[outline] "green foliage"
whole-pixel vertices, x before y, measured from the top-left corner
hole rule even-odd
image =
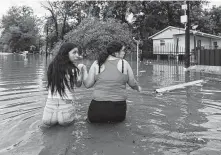
[[[84,14],[81,12],[88,12],[88,7],[86,2],[80,1],[46,1],[41,3],[43,8],[44,8],[50,12],[50,16],[46,17],[46,22],[44,26],[44,31],[46,35],[47,41],[46,40],[47,47],[48,47],[50,51],[53,47],[60,39],[63,40],[64,35],[79,24],[84,17]]]
[[[135,50],[135,44],[132,37],[132,34],[127,24],[123,24],[118,21],[114,19],[109,19],[106,21],[102,21],[96,18],[87,18],[89,19],[84,19],[76,28],[65,35],[64,38],[65,41],[72,42],[78,44],[82,49],[84,54],[91,54],[96,55],[100,52],[104,50],[105,50],[105,45],[109,42],[115,40],[117,40],[125,43],[127,47],[131,50]],[[58,45],[61,43],[59,41]],[[55,51],[58,49],[54,50]]]
[[[33,16],[33,11],[30,7],[24,6],[20,7],[11,7],[6,15],[3,16],[2,21],[1,20],[3,30],[2,35],[0,39],[2,41],[0,41],[4,46],[4,44],[8,45],[6,50],[10,50],[13,52],[18,52],[21,50],[29,50],[30,46],[36,44],[37,34],[38,36],[37,18]]]
[[[213,34],[220,35],[221,35],[221,6],[217,7],[213,7],[210,12],[210,23],[212,23],[214,25],[212,29]]]
[[[114,18],[121,21],[121,22],[125,23],[129,22],[126,19],[126,15],[130,2],[128,1],[109,1],[107,4],[107,5],[104,10],[104,21],[107,18]]]

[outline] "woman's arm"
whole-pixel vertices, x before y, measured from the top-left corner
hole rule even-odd
[[[75,82],[76,87],[81,87],[82,83],[82,78],[83,78],[81,70],[82,65],[80,64],[77,66],[79,70],[79,73],[77,73],[77,78]]]
[[[95,83],[95,66],[97,65],[97,61],[95,61],[91,66],[89,70],[89,72],[88,74],[87,69],[85,65],[82,67],[83,79],[84,86],[87,88],[89,88],[93,87],[93,86]]]
[[[141,87],[139,86],[137,81],[135,80],[133,72],[131,67],[127,61],[125,59],[124,63],[125,61],[125,65],[127,69],[127,73],[129,78],[127,84],[128,82],[128,84],[131,88],[140,92],[141,91]]]

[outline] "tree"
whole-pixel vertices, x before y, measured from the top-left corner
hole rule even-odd
[[[42,4],[43,7],[51,13],[51,17],[50,17],[52,22],[53,22],[55,30],[55,41],[58,41],[58,32],[59,34],[58,29],[58,22],[57,17],[58,19],[57,15],[58,17],[58,11],[56,10],[57,6],[57,4],[60,2],[56,1],[53,2],[47,1],[48,6]]]
[[[52,47],[53,49],[54,44],[60,40],[63,40],[65,34],[75,27],[80,24],[81,20],[87,15],[88,10],[88,6],[87,2],[79,1],[56,1],[50,2],[52,1],[47,1],[41,3],[44,8],[49,11],[51,15],[47,17],[46,18],[46,22],[44,28],[44,33],[48,32],[47,39],[47,43],[49,43],[51,49]]]
[[[38,18],[33,15],[33,11],[30,7],[24,6],[20,6],[22,7],[11,7],[7,13],[7,14],[3,16],[2,21],[1,20],[3,30],[0,43],[1,42],[3,45],[7,45],[8,48],[5,50],[10,50],[13,52],[18,52],[22,50],[29,50],[30,46],[32,45],[36,45],[36,42],[39,29],[38,28]]]
[[[214,6],[211,10],[209,14],[210,14],[210,21],[209,19],[210,23],[211,23],[213,24],[212,33],[217,35],[221,35],[221,6],[217,7]]]
[[[75,28],[77,29],[72,30],[65,35],[64,38],[65,41],[72,42],[78,44],[83,49],[83,53],[89,55],[91,54],[96,56],[98,54],[104,50],[105,50],[105,45],[109,42],[113,40],[118,40],[125,43],[131,50],[135,50],[137,48],[136,47],[132,38],[133,37],[131,32],[127,24],[123,24],[120,22],[114,19],[109,19],[106,21],[99,20],[98,18],[86,18]],[[56,53],[57,48],[58,48],[60,44],[59,42],[54,50]]]
[[[106,20],[108,18],[114,18],[124,23],[128,23],[128,20],[127,22],[126,18],[128,7],[130,3],[129,1],[108,1],[105,5],[104,3],[104,7],[102,13],[103,11],[103,19]]]

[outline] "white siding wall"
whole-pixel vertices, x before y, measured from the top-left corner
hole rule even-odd
[[[218,47],[221,48],[221,39],[217,41]]]
[[[174,36],[174,42],[176,47],[177,45],[177,37],[179,39],[178,46],[178,53],[182,55],[185,53],[185,35],[176,35],[178,36]]]
[[[184,51],[185,54],[185,34],[181,34],[183,35],[175,35],[174,38],[175,45],[177,41],[176,42],[178,36],[179,39],[179,43],[178,44],[180,50],[181,48],[183,52]],[[190,52],[192,48],[193,50],[194,46],[194,38],[191,34],[190,37]]]
[[[160,39],[171,38],[169,39],[173,38],[173,35],[176,34],[184,33],[185,31],[184,30],[180,30],[175,28],[172,28],[168,29],[165,31],[159,34],[152,38],[153,40],[158,39]]]
[[[153,54],[159,54],[163,55],[163,54],[167,55],[170,54],[174,54],[176,50],[176,48],[173,36],[175,34],[183,33],[185,31],[181,29],[171,28],[167,30],[158,35],[157,35],[151,39],[153,39]],[[165,45],[160,45],[160,40],[164,40],[165,41]]]
[[[160,41],[161,39],[153,40],[153,54],[170,54],[174,53],[174,42],[173,38],[169,39],[163,39],[165,41],[165,45],[160,45]]]
[[[207,38],[209,37],[196,36],[196,48],[197,46],[197,41],[200,40],[201,40],[201,46],[206,46],[208,48],[209,46],[213,46],[213,42],[215,42],[215,40],[220,48],[221,46],[221,39],[217,40],[218,39]],[[174,36],[174,41],[176,45],[176,43],[175,41],[177,36],[179,39],[179,46],[182,46],[185,50],[185,36],[184,34],[182,35]],[[194,48],[194,37],[191,33],[190,38],[190,50],[191,52]]]
[[[200,36],[196,36],[196,42],[197,44],[198,40],[201,40],[201,46],[205,46],[209,47],[211,44],[211,38],[202,37]],[[196,44],[196,46],[197,46],[197,45]]]

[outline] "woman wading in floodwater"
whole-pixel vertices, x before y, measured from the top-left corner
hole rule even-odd
[[[75,110],[75,105],[74,101],[73,92],[74,86],[80,87],[82,83],[82,77],[80,71],[80,64],[78,67],[74,64],[76,59],[81,58],[81,56],[79,56],[79,49],[75,44],[69,43],[64,43],[60,48],[58,53],[50,64],[48,68],[47,74],[48,84],[47,89],[48,87],[48,96],[44,110],[42,121],[44,125],[51,126],[57,124],[57,123],[61,125],[66,125],[70,123],[74,120]]]
[[[113,41],[108,44],[105,52],[100,54],[98,59],[94,62],[90,68],[89,72],[88,74],[85,64],[82,68],[83,82],[86,88],[94,87],[93,94],[93,98],[90,104],[88,112],[88,121],[91,122],[103,123],[108,122],[120,122],[125,120],[127,107],[126,100],[127,99],[126,84],[127,84],[133,89],[140,91],[141,89],[134,77],[133,71],[132,71],[131,67],[127,61],[123,59],[125,52],[125,47],[121,42]]]

